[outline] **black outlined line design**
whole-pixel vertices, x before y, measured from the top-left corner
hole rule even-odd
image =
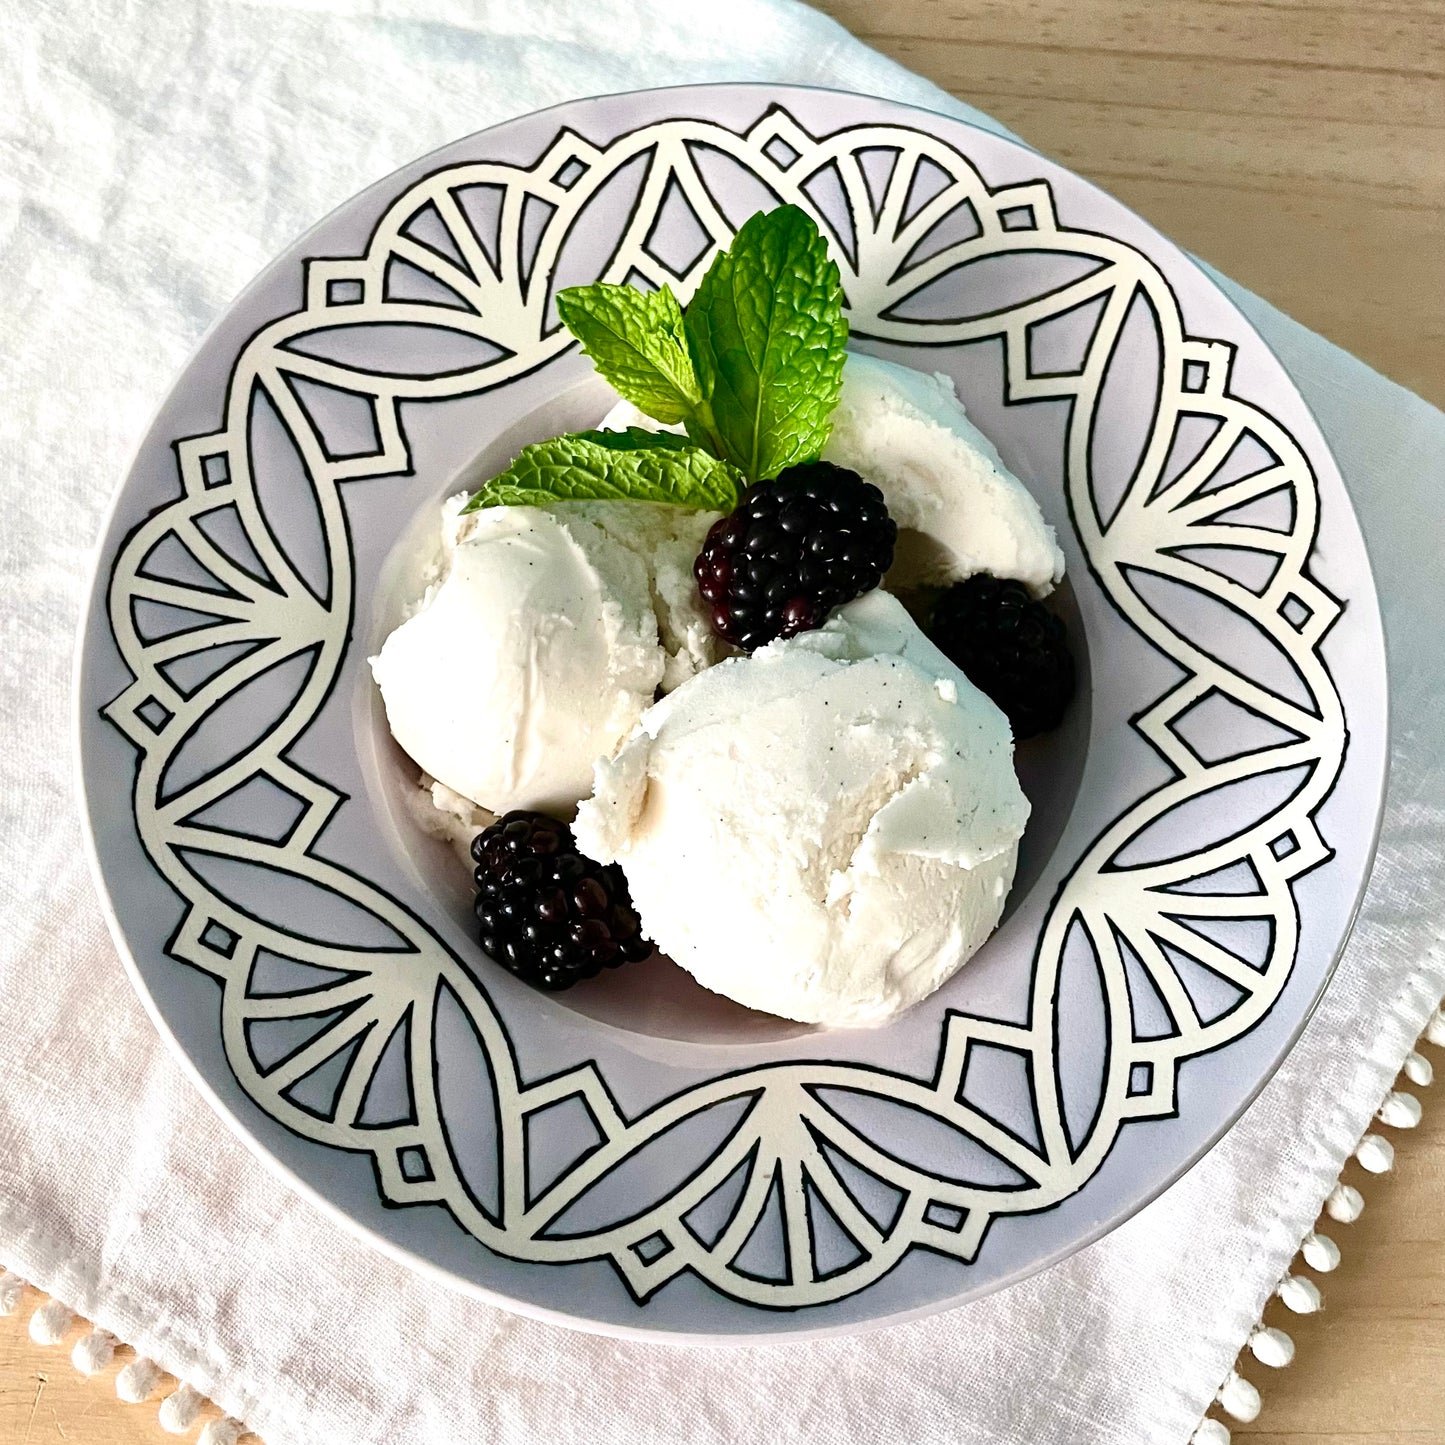
[[[742,134],[694,117],[656,122],[599,147],[564,129],[534,166],[459,163],[417,181],[385,211],[363,256],[307,262],[304,308],[263,325],[234,361],[218,430],[175,443],[183,494],[138,525],[115,558],[107,602],[113,638],[135,681],[102,710],[136,747],[135,826],[147,856],[186,906],[167,953],[220,980],[225,1054],[242,1088],[267,1114],[309,1141],[369,1155],[388,1205],[439,1204],[490,1251],[552,1266],[607,1258],[639,1304],[685,1270],[737,1301],[769,1310],[821,1306],[859,1293],[917,1248],[972,1261],[993,1218],[1046,1211],[1089,1184],[1128,1121],[1172,1115],[1179,1064],[1239,1039],[1272,1008],[1294,964],[1301,925],[1292,883],[1332,855],[1313,820],[1343,767],[1347,722],[1319,646],[1343,606],[1308,575],[1319,505],[1311,465],[1286,428],[1231,389],[1232,346],[1187,334],[1177,297],[1151,258],[1117,238],[1062,226],[1047,182],[993,188],[944,140],[901,125],[865,125],[817,138],[777,107]],[[1008,403],[1061,399],[1070,405],[1064,470],[1069,508],[1088,567],[1119,618],[1173,663],[1179,681],[1143,706],[1133,722],[1172,775],[1101,830],[1060,888],[1036,947],[1030,1013],[1022,1024],[947,1013],[930,1079],[844,1062],[797,1061],[724,1074],[626,1117],[591,1060],[530,1084],[521,1077],[505,1021],[471,970],[398,900],[319,855],[315,846],[345,798],[288,756],[326,702],[349,644],[356,584],[340,486],[410,468],[400,406],[501,387],[565,352],[545,279],[609,178],[634,165],[641,185],[601,275],[690,287],[744,216],[727,214],[728,187],[706,173],[719,156],[779,200],[829,211],[855,336],[921,347],[1002,342]],[[1147,324],[1159,365],[1153,415],[1130,475],[1101,508],[1092,448],[1106,387],[1131,315]],[[252,413],[263,398],[285,431],[319,517],[330,586],[313,591],[275,535],[251,452]],[[200,861],[215,860],[348,903],[356,938],[312,937],[241,904]],[[986,1175],[885,1150],[835,1105],[843,1095],[914,1113],[957,1139]],[[1082,1104],[1059,1069],[1058,1000],[1066,969],[1082,968],[1099,995],[1103,1060]],[[1287,776],[1293,784],[1263,812],[1245,809],[1174,858],[1144,844],[1151,830],[1219,789]],[[573,1229],[566,1220],[662,1135],[679,1141],[680,1177],[634,1212]],[[480,1132],[464,1150],[442,1104],[448,1066],[435,1047],[441,1008],[460,1010],[484,1068]],[[585,1106],[599,1140],[532,1195],[526,1165],[528,1116],[575,1097]],[[1159,586],[1213,599],[1244,634],[1285,660],[1290,686],[1270,687],[1231,657],[1228,638],[1199,634],[1150,601]],[[1175,729],[1206,695],[1277,725],[1278,741],[1209,763]],[[206,809],[258,779],[301,804],[297,821],[275,840],[199,821]],[[951,314],[971,267],[1012,259],[1040,265],[1055,281],[988,314]],[[1032,1117],[1029,1141],[970,1100],[969,1059],[990,1045],[1024,1060],[1013,1118]],[[240,742],[229,761],[178,786],[166,780],[187,741],[229,702]],[[1090,318],[1077,370],[1031,371],[1030,332],[1066,315]],[[654,226],[662,205],[686,205],[707,241],[680,278],[655,258]],[[303,405],[297,377],[369,410],[369,450],[335,443],[331,421]],[[399,1029],[407,1098],[390,1123],[369,1117],[371,1081]],[[246,689],[302,655],[312,660],[282,706],[248,706]],[[739,1254],[773,1214],[786,1257],[765,1273],[739,1266]],[[157,577],[145,563],[173,538],[212,582]],[[1146,977],[1168,1026],[1135,1030],[1129,975]],[[183,693],[166,677],[176,662],[217,647],[226,659]],[[261,952],[295,970],[292,990],[248,988]],[[1287,527],[1246,521],[1252,504],[1283,490],[1292,504]],[[1274,570],[1262,588],[1229,573],[1231,555],[1265,556]],[[821,1267],[815,1224],[851,1246],[851,1263]],[[1220,925],[1262,921],[1263,953],[1249,957]],[[689,1223],[741,1178],[725,1219],[700,1232]],[[232,556],[209,523],[226,508],[245,538]],[[1190,417],[1214,426],[1195,454],[1175,445]],[[1244,443],[1267,460],[1250,473],[1230,461]],[[290,1031],[258,1057],[255,1041],[269,1024]],[[394,338],[406,335],[407,368],[387,368]],[[1201,979],[1230,993],[1222,1011],[1201,994]],[[188,625],[141,627],[171,614]]]

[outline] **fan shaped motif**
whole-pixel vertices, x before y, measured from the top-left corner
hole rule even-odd
[[[1287,431],[1231,388],[1232,347],[1188,335],[1170,285],[1147,256],[1116,239],[1060,225],[1046,182],[991,189],[963,155],[938,138],[900,125],[858,126],[820,139],[778,108],[743,134],[697,118],[652,123],[601,148],[564,129],[536,165],[460,164],[430,174],[387,209],[362,256],[308,262],[304,307],[260,329],[235,360],[219,430],[176,443],[182,493],[131,533],[109,579],[110,626],[134,680],[104,711],[136,748],[135,824],[147,855],[186,905],[169,954],[221,981],[225,1054],[248,1096],[297,1135],[374,1158],[379,1189],[392,1205],[442,1204],[489,1250],[531,1262],[609,1259],[639,1302],[686,1269],[733,1298],[773,1309],[821,1304],[862,1291],[918,1246],[970,1261],[997,1215],[1039,1211],[1085,1188],[1128,1122],[1170,1114],[1180,1062],[1238,1039],[1265,1015],[1291,973],[1300,931],[1293,882],[1331,856],[1313,818],[1342,768],[1346,720],[1319,646],[1341,608],[1307,573],[1319,506],[1310,466]],[[547,364],[570,346],[551,299],[568,282],[578,228],[614,237],[602,277],[689,289],[747,213],[782,200],[817,214],[839,257],[854,335],[913,345],[1002,341],[1008,401],[1069,401],[1066,495],[1083,554],[1114,609],[1176,667],[1180,679],[1135,721],[1172,775],[1095,837],[1058,893],[1037,946],[1029,1015],[1022,1024],[948,1014],[931,1074],[915,1079],[858,1064],[793,1061],[714,1078],[629,1118],[591,1062],[528,1086],[484,984],[408,909],[315,848],[343,795],[289,758],[330,692],[350,639],[356,597],[341,484],[407,470],[401,407],[497,387]],[[1100,475],[1092,442],[1097,428],[1127,424],[1111,409],[1110,378],[1128,328],[1145,327],[1158,368],[1157,398],[1128,477]],[[1084,999],[1100,1033],[1096,1079],[1060,1078],[1056,1016],[1062,995]],[[282,482],[315,502],[309,530],[272,528],[271,501]],[[1223,789],[1277,781],[1257,817],[1201,806]],[[1180,624],[1180,603],[1204,595],[1233,620],[1216,635]],[[1242,712],[1257,723],[1247,752],[1219,755],[1220,718]],[[1155,826],[1199,810],[1181,857]],[[196,743],[208,727],[228,740],[222,765]],[[928,1144],[891,1154],[882,1142],[911,1134]],[[889,1127],[901,1112],[928,1123],[923,1133]],[[304,921],[325,916],[331,936],[312,936]],[[255,463],[286,455],[285,478]],[[471,1099],[464,1131],[450,1096]]]

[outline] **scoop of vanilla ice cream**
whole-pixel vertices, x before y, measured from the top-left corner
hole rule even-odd
[[[982,572],[1023,582],[1037,595],[1045,595],[1063,576],[1064,560],[1054,534],[1025,485],[1011,473],[988,438],[969,420],[950,379],[850,351],[845,362],[840,399],[832,417],[832,430],[822,458],[856,471],[881,489],[899,531],[894,563],[884,583],[890,589],[949,584]],[[623,400],[602,419],[603,429],[623,430],[632,425],[668,431]]]
[[[851,352],[844,367],[841,395],[822,458],[856,471],[881,489],[899,532],[894,562],[884,586],[946,585],[982,572],[1023,582],[1037,595],[1045,594],[1063,577],[1064,561],[1053,531],[1023,483],[1009,471],[991,442],[968,418],[950,379]]]
[[[652,703],[665,668],[647,570],[640,557],[593,521],[528,507],[499,507],[464,515],[460,496],[444,505],[440,572],[413,614],[389,635],[372,664],[393,736],[422,769],[447,789],[496,813],[526,807],[566,815],[590,790],[594,760],[613,751]]]
[[[599,527],[614,541],[636,554],[645,566],[664,660],[661,688],[664,693],[735,652],[712,628],[694,580],[693,565],[710,527],[722,514],[675,506],[625,502],[561,503],[553,509],[560,516],[578,515]]]
[[[621,750],[597,763],[594,796],[580,805],[574,830],[583,850],[600,861],[621,863],[645,927],[658,946],[708,988],[749,1006],[791,1019],[843,1027],[878,1025],[934,991],[966,961],[995,927],[1007,895],[1029,806],[1013,773],[1010,732],[1003,714],[927,641],[895,598],[877,590],[843,608],[823,627],[711,668],[650,708]]]

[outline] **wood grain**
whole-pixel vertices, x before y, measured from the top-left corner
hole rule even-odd
[[[1438,404],[1445,403],[1445,4],[1440,0],[1367,0],[1353,4],[1282,0],[825,0],[821,7],[886,54],[996,116],[1040,149],[1105,187],[1189,249],[1393,378]]]
[[[1254,1423],[1233,1428],[1253,1445],[1438,1445],[1445,1437],[1445,1164],[1445,1086],[1419,1091],[1426,1108],[1424,1122],[1408,1135],[1382,1128],[1398,1147],[1395,1172],[1376,1179],[1352,1164],[1344,1177],[1367,1197],[1366,1214],[1352,1226],[1325,1220],[1319,1226],[1341,1245],[1344,1260],[1335,1272],[1321,1276],[1301,1267],[1298,1273],[1317,1282],[1325,1295],[1325,1310],[1311,1317],[1295,1316],[1276,1301],[1266,1315],[1267,1322],[1286,1330],[1296,1340],[1297,1356],[1291,1367],[1278,1373],[1249,1360],[1240,1370],[1264,1393],[1264,1410]],[[1445,1052],[1428,1049],[1437,1071],[1445,1071]]]
[[[179,1384],[171,1375],[163,1376],[151,1399],[139,1404],[120,1402],[114,1390],[115,1376],[135,1355],[127,1346],[119,1348],[111,1365],[96,1376],[85,1378],[75,1370],[69,1357],[72,1346],[90,1327],[78,1320],[61,1346],[38,1346],[28,1337],[28,1316],[46,1297],[28,1288],[18,1310],[12,1317],[0,1319],[0,1445],[53,1445],[53,1441],[77,1445],[158,1445],[177,1438],[160,1428],[158,1405]],[[187,1438],[193,1439],[206,1422],[220,1413],[208,1402]],[[245,1435],[246,1445],[257,1445],[255,1436]]]
[[[876,48],[994,114],[1034,144],[1104,186],[1187,247],[1381,370],[1439,404],[1445,398],[1445,0],[1132,0],[825,0],[823,7]],[[1426,1123],[1399,1143],[1398,1171],[1382,1179],[1357,1179],[1369,1199],[1365,1217],[1353,1226],[1326,1225],[1345,1249],[1341,1269],[1322,1279],[1327,1309],[1304,1320],[1278,1307],[1269,1320],[1289,1329],[1299,1347],[1295,1365],[1277,1374],[1252,1363],[1244,1371],[1265,1393],[1260,1420],[1234,1430],[1255,1445],[1440,1445],[1445,1430],[1445,1092],[1425,1091]],[[155,1403],[125,1406],[113,1394],[117,1364],[90,1381],[73,1371],[66,1348],[38,1348],[25,1333],[33,1296],[16,1316],[0,1321],[0,1445],[160,1445]]]

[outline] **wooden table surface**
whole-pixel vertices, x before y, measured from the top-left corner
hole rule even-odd
[[[1387,374],[1440,405],[1445,395],[1445,0],[867,0],[827,0],[823,7],[880,50],[997,116],[1038,147],[1106,187],[1187,247]],[[1327,1309],[1304,1320],[1277,1309],[1299,1347],[1296,1363],[1280,1373],[1251,1363],[1244,1372],[1265,1390],[1260,1419],[1234,1432],[1262,1445],[1441,1445],[1445,1429],[1445,1086],[1424,1092],[1425,1122],[1400,1144],[1396,1173],[1362,1181],[1369,1208],[1353,1226],[1328,1226],[1345,1251],[1340,1270],[1322,1279]],[[118,1404],[111,1383],[116,1367],[90,1381],[75,1373],[64,1349],[35,1347],[25,1333],[25,1308],[0,1323],[0,1444],[156,1445],[165,1439],[153,1407]]]

